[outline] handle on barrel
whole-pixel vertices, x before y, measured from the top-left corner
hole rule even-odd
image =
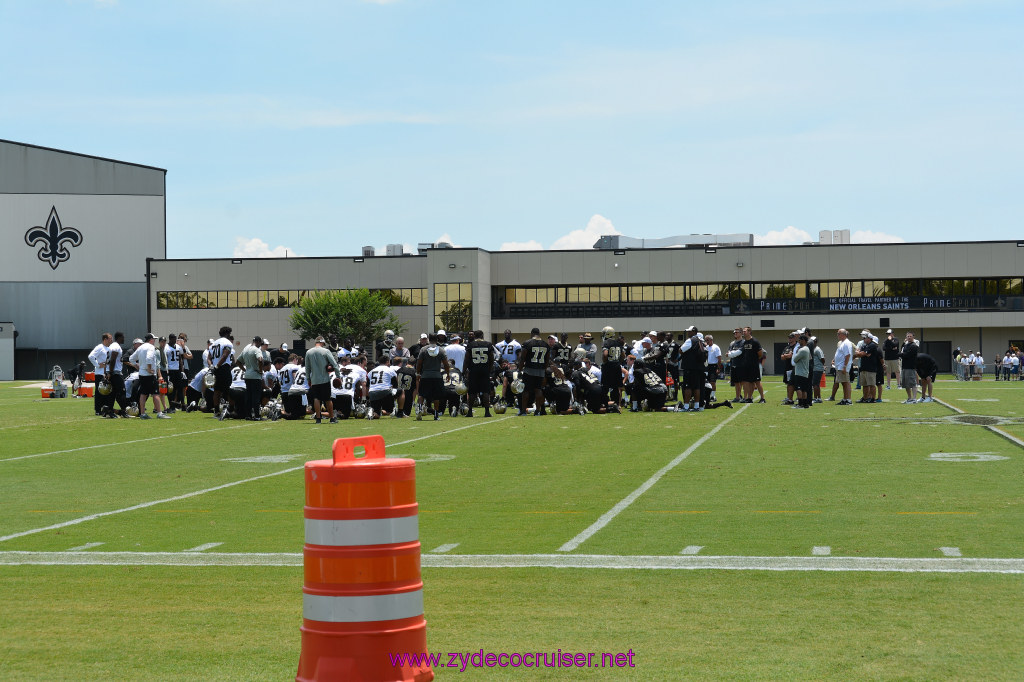
[[[343,462],[385,458],[385,441],[381,435],[371,435],[356,437],[335,439],[332,450],[334,464],[336,465]],[[365,457],[355,457],[355,447],[363,447],[365,451]]]

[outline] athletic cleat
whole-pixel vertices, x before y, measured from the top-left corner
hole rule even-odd
[[[170,419],[171,417],[164,412],[158,412],[156,415],[157,418],[162,419]]]
[[[434,413],[434,418],[433,416],[434,421],[439,421],[440,419],[440,411],[438,411]]]
[[[822,404],[822,399],[818,398],[816,398],[812,400],[812,404]]]
[[[319,425],[323,422],[322,421],[321,417],[317,416],[315,419],[315,424]]]
[[[140,414],[139,417],[141,419],[151,419],[151,416],[147,413],[143,413],[145,414]]]
[[[760,398],[758,402],[759,404],[763,404],[767,402],[766,401],[765,398]],[[750,402],[749,400],[748,402]]]
[[[729,408],[732,409],[733,405],[731,404],[733,403],[728,400],[725,400],[723,405]]]
[[[852,401],[845,399],[841,400],[836,404],[841,405],[845,405],[847,406],[852,405]]]
[[[338,422],[338,421],[337,417],[332,417],[329,423],[332,424],[337,424]]]

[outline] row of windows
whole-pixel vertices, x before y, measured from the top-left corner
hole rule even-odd
[[[434,288],[434,304],[435,308],[434,329],[459,330],[467,330],[472,328],[472,283],[435,283]]]
[[[157,292],[157,309],[217,309],[240,308],[289,308],[299,304],[302,298],[319,290],[251,290],[247,291],[187,291]],[[373,289],[369,291],[382,294],[391,306],[428,306],[427,288],[402,288],[400,289]]]
[[[996,279],[924,279],[809,282],[776,282],[705,284],[673,284],[594,286],[530,287],[495,287],[495,299],[503,297],[506,304],[556,303],[594,303],[731,300],[740,299],[789,299],[812,298],[923,296],[984,295],[1024,295],[1021,278]]]

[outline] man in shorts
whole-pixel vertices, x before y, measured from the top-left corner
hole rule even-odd
[[[434,421],[438,421],[440,417],[444,386],[442,378],[442,370],[445,375],[450,374],[451,368],[443,348],[438,345],[438,336],[430,332],[428,336],[428,343],[418,354],[416,363],[417,391],[420,404],[417,412],[416,419],[421,421],[424,405],[433,404]]]
[[[902,362],[902,370],[900,378],[900,383],[905,389],[907,393],[907,399],[904,403],[909,404],[918,402],[917,397],[917,393],[918,379],[916,370],[918,357],[920,350],[912,332],[907,332],[903,346],[899,354],[899,358]]]
[[[843,388],[843,396],[838,405],[852,405],[852,387],[850,377],[850,370],[852,366],[853,352],[853,344],[849,339],[847,330],[843,328],[837,331],[837,347],[832,364],[835,370],[835,377],[830,401],[834,401],[839,387]]]
[[[920,381],[922,397],[920,401],[924,403],[933,402],[932,389],[937,373],[937,365],[934,359],[928,354],[919,352],[916,359],[917,369],[917,374]]]
[[[330,423],[334,424],[338,421],[334,411],[331,389],[332,369],[336,374],[340,369],[334,354],[326,348],[326,340],[321,336],[316,339],[315,346],[306,353],[304,363],[309,382],[309,397],[312,397],[316,425],[321,423],[321,406],[325,405],[330,418]]]

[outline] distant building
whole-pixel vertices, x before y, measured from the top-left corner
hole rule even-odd
[[[8,238],[0,254],[0,328],[12,324],[18,333],[13,343],[17,377],[45,377],[52,364],[67,366],[82,359],[99,342],[101,332],[122,330],[131,337],[146,330],[148,284],[156,284],[159,270],[147,268],[147,258],[163,259],[166,255],[165,169],[8,141],[0,139],[0,233]]]

